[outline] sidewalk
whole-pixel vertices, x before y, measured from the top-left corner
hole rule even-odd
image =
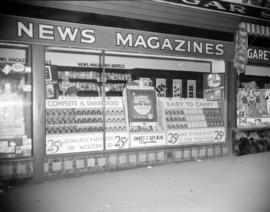
[[[266,153],[255,154],[238,157],[226,157],[198,162],[192,162],[173,164],[115,172],[72,178],[37,184],[30,184],[17,186],[6,192],[0,194],[0,212],[103,212],[218,212],[270,212],[270,152]]]

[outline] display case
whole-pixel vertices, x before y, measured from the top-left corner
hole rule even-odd
[[[194,144],[204,143],[221,142],[225,142],[225,118],[223,110],[222,105],[215,101],[208,101],[204,99],[185,99],[171,98],[163,99],[163,107],[164,113],[162,116],[162,121],[165,125],[167,136],[167,141],[169,145]]]
[[[2,46],[0,45],[0,120],[0,158],[8,158],[28,156],[32,156],[32,115],[31,111],[32,101],[32,74],[31,69],[28,65],[28,47],[23,45],[16,45]]]
[[[103,121],[102,102],[100,98],[96,97],[89,98],[87,97],[61,97],[58,99],[46,99],[46,154],[48,155],[53,154],[70,153],[92,151],[99,151],[104,149],[103,144]]]
[[[61,95],[67,95],[66,92],[69,87],[75,86],[77,90],[77,96],[83,96],[88,97],[92,96],[94,97],[101,96],[101,72],[102,72],[100,68],[79,67],[48,65],[46,65],[45,68],[47,98],[57,98]],[[122,96],[122,92],[127,82],[131,80],[131,75],[128,70],[120,69],[106,69],[105,78],[105,88],[106,96]]]
[[[74,153],[80,152],[95,151],[102,151],[106,149],[110,150],[115,149],[123,149],[129,147],[129,140],[127,131],[125,115],[122,98],[114,97],[107,97],[105,100],[105,105],[103,105],[103,101],[101,97],[60,97],[58,100],[50,99],[46,100],[46,154],[51,154]],[[104,134],[105,136],[105,147],[104,144]],[[105,115],[103,112],[105,109]]]

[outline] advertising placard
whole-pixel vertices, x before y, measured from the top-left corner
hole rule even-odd
[[[167,137],[168,145],[175,145],[188,144],[199,143],[220,142],[225,142],[225,128],[223,127],[217,127],[215,128],[202,128],[190,129],[172,130],[168,130],[167,133]]]
[[[191,109],[208,108],[218,108],[218,103],[215,101],[207,101],[203,99],[188,99],[178,98],[180,99],[173,98],[166,99],[163,101],[165,104],[165,108],[170,109],[177,108],[175,109],[187,108]]]
[[[208,100],[213,101],[224,100],[224,95],[225,97],[224,90],[224,85],[225,79],[224,74],[204,74],[204,98],[206,98]]]
[[[4,93],[0,93],[0,138],[4,138],[7,136],[15,137],[16,136],[20,136],[24,135],[25,131],[25,125],[23,111],[23,105],[24,105],[22,96],[15,93],[11,92],[11,86],[9,83],[5,83],[5,89]]]
[[[106,145],[105,149],[107,150],[124,149],[129,148],[129,139],[128,132],[106,132]]]
[[[269,65],[270,63],[270,49],[268,48],[257,47],[253,46],[249,46],[248,51],[248,59],[250,64],[262,64]]]
[[[103,150],[103,133],[89,133],[85,134],[77,134],[55,135],[47,135],[46,138],[46,154],[49,155],[67,153],[83,152],[98,151]]]
[[[158,146],[165,145],[166,143],[166,137],[165,133],[153,132],[149,133],[130,133],[130,147],[141,147]]]
[[[127,97],[126,99],[128,108],[128,112],[129,122],[156,122],[157,120],[156,95],[153,87],[135,86],[127,86],[126,91]]]
[[[58,109],[65,108],[84,108],[95,107],[102,108],[103,106],[103,102],[101,97],[91,97],[87,98],[77,97],[62,97],[64,98],[54,99],[47,99],[46,102],[46,109],[55,109],[60,108]],[[105,104],[106,108],[113,108],[118,107],[122,108],[123,107],[123,103],[122,98],[113,97],[109,97],[105,99]]]

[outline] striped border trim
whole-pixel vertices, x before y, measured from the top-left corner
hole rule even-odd
[[[248,23],[244,23],[247,30],[248,34],[255,35],[259,36],[268,37],[270,38],[270,27],[268,26],[264,26]]]

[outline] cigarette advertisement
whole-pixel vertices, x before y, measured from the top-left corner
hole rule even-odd
[[[157,120],[156,95],[153,87],[147,87],[150,89],[144,89],[139,86],[134,86],[130,87],[128,86],[126,90],[127,94],[127,100],[126,98],[128,108],[128,112],[129,122],[156,122]]]

